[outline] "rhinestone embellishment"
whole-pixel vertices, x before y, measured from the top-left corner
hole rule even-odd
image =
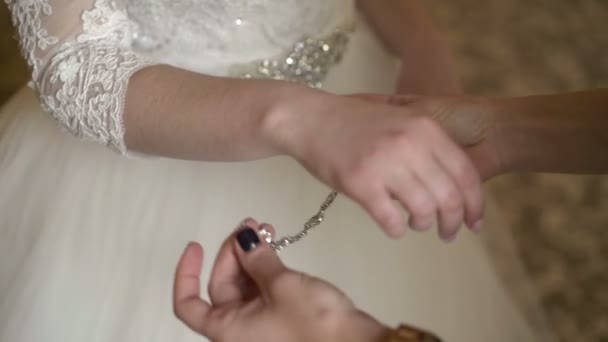
[[[290,51],[275,59],[266,59],[248,64],[233,67],[231,74],[236,77],[248,78],[271,79],[289,81],[304,84],[316,88],[320,88],[331,67],[340,62],[348,43],[350,31],[337,31],[321,39],[306,38],[296,43]]]

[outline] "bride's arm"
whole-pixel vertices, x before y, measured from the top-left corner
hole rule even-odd
[[[197,74],[168,66],[153,66],[141,70],[134,75],[129,83],[124,116],[126,145],[130,150],[176,158],[213,161],[243,161],[263,158],[284,153],[278,141],[284,134],[280,131],[276,118],[284,115],[286,111],[310,110],[328,99],[329,95],[287,82],[222,78]]]
[[[156,65],[151,61],[131,51],[125,42],[130,30],[126,14],[112,2],[100,0],[39,0],[33,1],[13,0],[7,2],[20,40],[22,51],[32,71],[32,86],[39,96],[42,107],[70,132],[80,138],[103,144],[123,154],[132,151],[178,158],[204,160],[246,160],[265,157],[279,153],[272,140],[277,132],[272,129],[272,114],[287,110],[305,110],[301,107],[285,109],[285,102],[307,105],[307,101],[297,101],[302,98],[312,98],[316,104],[329,96],[307,88],[284,82],[227,79],[201,75],[168,66]]]
[[[400,58],[403,65],[403,71],[399,81],[397,91],[403,93],[413,93],[429,95],[445,94],[456,94],[462,92],[462,89],[453,59],[449,47],[442,34],[434,24],[429,14],[420,0],[357,0],[359,8],[388,50]]]

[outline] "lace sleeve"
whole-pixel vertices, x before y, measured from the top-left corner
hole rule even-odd
[[[125,12],[116,7],[114,0],[5,0],[12,15],[12,21],[17,30],[23,54],[31,68],[32,76],[31,85],[39,95],[42,107],[70,132],[80,138],[101,143],[123,154],[126,153],[122,115],[128,80],[133,73],[151,63],[146,59],[137,55],[128,49],[129,24]]]

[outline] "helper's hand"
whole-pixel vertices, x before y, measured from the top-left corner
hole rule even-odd
[[[193,330],[213,341],[222,342],[249,342],[253,341],[274,342],[302,342],[307,341],[326,342],[366,342],[379,341],[389,332],[384,326],[365,313],[357,309],[345,294],[327,282],[287,268],[278,257],[276,253],[259,235],[258,228],[273,232],[273,227],[266,225],[259,227],[252,219],[246,221],[241,229],[226,239],[215,261],[208,289],[211,303],[200,298],[200,275],[204,252],[199,244],[192,243],[188,245],[177,267],[174,288],[174,309],[177,317]]]

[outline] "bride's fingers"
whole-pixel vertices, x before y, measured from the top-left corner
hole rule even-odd
[[[190,243],[186,248],[177,266],[174,282],[173,301],[174,312],[176,316],[190,328],[199,333],[209,337],[213,335],[211,330],[212,326],[210,320],[212,309],[211,305],[203,300],[200,296],[200,276],[203,259],[203,251],[201,246],[196,243]]]
[[[410,214],[409,221],[409,226],[416,231],[422,231],[430,229],[435,218],[437,208],[433,197],[426,186],[422,183],[418,177],[409,170],[402,170],[399,174],[390,190],[394,198],[399,201],[402,205]]]
[[[221,305],[225,303],[243,300],[251,293],[251,282],[244,272],[239,262],[233,247],[233,242],[236,232],[234,232],[225,239],[219,251],[214,264],[208,286],[208,290],[211,301],[214,306]],[[258,224],[255,220],[249,218],[243,221],[239,226],[239,230],[243,227],[249,227],[257,230]]]
[[[351,193],[347,194],[361,205],[372,217],[380,226],[389,237],[394,238],[400,238],[405,232],[405,228],[403,220],[403,214],[397,205],[393,201],[389,191],[383,186],[377,186],[369,187],[362,191],[355,188]]]
[[[484,201],[484,193],[480,175],[470,159],[463,150],[453,144],[449,138],[444,137],[445,143],[435,145],[435,149],[433,153],[436,159],[451,177],[458,188],[463,197],[464,203],[464,220],[470,229],[477,232],[481,229],[483,218],[485,202]]]
[[[438,210],[438,222],[439,236],[445,241],[451,241],[455,237],[464,218],[464,202],[463,197],[459,189],[449,175],[444,169],[435,159],[429,150],[429,153],[421,154],[417,162],[413,162],[411,166],[416,174],[422,181],[423,184],[427,187],[434,198]]]

